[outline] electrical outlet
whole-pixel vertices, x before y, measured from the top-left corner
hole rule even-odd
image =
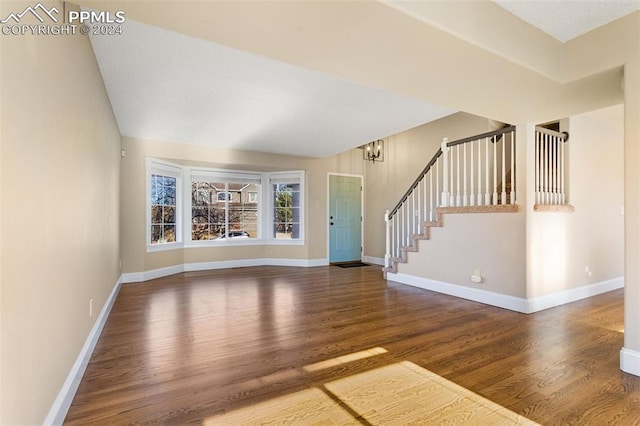
[[[91,318],[93,315],[93,305],[94,299],[90,299],[89,302],[89,317]]]
[[[483,278],[481,275],[481,274],[480,270],[474,270],[474,272],[471,276],[470,278],[472,282],[477,283],[481,283],[483,282]]]
[[[588,266],[586,266],[585,269],[585,276],[590,277],[592,276],[592,272]]]

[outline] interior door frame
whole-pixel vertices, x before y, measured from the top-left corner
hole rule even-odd
[[[365,209],[364,200],[364,175],[330,172],[328,171],[326,181],[327,194],[326,199],[326,218],[325,222],[326,232],[326,263],[330,265],[330,231],[329,218],[331,214],[330,208],[331,204],[331,197],[330,176],[341,176],[359,178],[361,187],[360,196],[361,197],[360,204],[360,217],[361,215],[360,227],[361,231],[360,240],[361,249],[360,254],[360,261],[362,261],[364,252],[364,207]]]

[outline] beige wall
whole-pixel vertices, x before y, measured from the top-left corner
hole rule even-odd
[[[120,137],[88,38],[80,36],[1,36],[1,45],[1,186],[0,190],[2,207],[0,247],[1,276],[1,387],[2,391],[0,425],[41,424],[63,384],[109,294],[119,278],[119,259]],[[0,15],[23,10],[30,2],[2,4]],[[95,299],[93,317],[89,316],[89,299]]]
[[[528,297],[535,297],[624,276],[624,230],[622,210],[624,203],[623,164],[624,154],[624,106],[619,105],[571,117],[569,121],[568,164],[567,177],[570,184],[569,201],[576,209],[573,213],[528,212],[527,220],[532,229],[527,242],[527,249],[530,261],[529,270]],[[590,276],[585,273],[587,267],[591,272]]]
[[[419,252],[409,253],[408,264],[398,264],[398,272],[406,274],[517,297],[525,297],[526,262],[525,251],[526,242],[525,221],[525,213],[509,213],[447,214],[443,216],[443,227],[431,229],[431,239],[419,241]],[[473,283],[469,277],[478,270],[483,278],[482,283]]]
[[[326,159],[314,159],[193,145],[127,138],[123,138],[123,144],[126,154],[122,168],[123,189],[122,198],[122,222],[123,272],[132,273],[148,271],[188,263],[270,258],[314,260],[327,259],[327,174],[334,173],[363,174],[364,162],[361,158],[361,151],[354,150]],[[306,170],[305,216],[305,245],[268,245],[188,248],[146,253],[146,161],[147,157],[165,160],[187,165],[194,164],[240,170],[272,171],[277,170]]]
[[[622,277],[624,260],[623,195],[623,178],[624,108],[619,105],[571,117],[568,121],[569,140],[567,177],[570,183],[569,201],[576,207],[575,213],[545,213],[533,211],[533,185],[520,184],[518,197],[521,210],[515,214],[449,214],[444,216],[444,227],[431,229],[431,239],[420,241],[418,253],[409,253],[408,264],[398,264],[398,272],[523,298],[533,298]],[[485,280],[480,284],[471,283],[470,277],[478,269]],[[519,151],[518,161],[523,161],[524,146]],[[590,275],[585,274],[585,268],[589,268]],[[519,146],[526,142],[521,137]],[[526,170],[522,164],[517,170]]]
[[[393,136],[386,140],[385,153],[385,161],[381,163],[366,163],[365,168],[365,209],[364,232],[364,255],[383,259],[385,250],[384,217],[385,211],[393,208],[440,147],[443,138],[446,137],[451,141],[493,130],[489,128],[489,123],[487,119],[464,113],[457,113],[433,122],[409,130]]]

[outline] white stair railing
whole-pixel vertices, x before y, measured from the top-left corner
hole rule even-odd
[[[515,176],[515,127],[511,126],[499,130],[451,142],[444,138],[440,148],[393,209],[385,213],[386,235],[385,268],[389,268],[405,257],[404,251],[415,249],[415,240],[420,239],[425,231],[425,225],[437,221],[436,208],[441,207],[464,207],[515,204],[516,199]]]
[[[565,144],[568,139],[568,134],[558,132],[537,126],[535,130],[535,203],[542,205],[563,205],[567,203],[565,179]]]

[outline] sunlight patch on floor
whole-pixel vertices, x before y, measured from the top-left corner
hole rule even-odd
[[[337,357],[324,361],[308,365],[303,367],[303,370],[307,372],[312,372],[327,368],[328,368],[355,361],[382,354],[387,353],[386,349],[379,347],[366,350],[357,352],[342,356]]]
[[[535,425],[538,424],[443,378],[411,362],[404,361],[326,383],[322,386],[311,388],[206,419],[204,425],[254,425],[259,424],[282,425],[286,424],[305,425],[357,425],[361,424],[382,425],[424,425],[433,424],[466,425],[470,424]]]

